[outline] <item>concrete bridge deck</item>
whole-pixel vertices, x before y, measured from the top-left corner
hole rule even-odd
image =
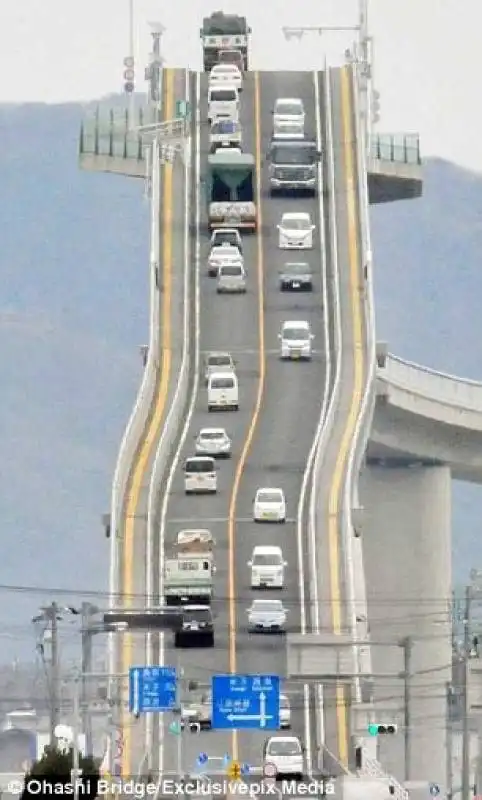
[[[373,463],[392,459],[430,464],[445,464],[451,467],[453,478],[482,483],[482,383],[477,382],[442,373],[396,357],[387,353],[385,344],[379,344],[377,348],[378,371],[376,408],[367,458]]]

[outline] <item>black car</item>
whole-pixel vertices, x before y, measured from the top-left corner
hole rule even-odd
[[[297,262],[295,263],[287,263],[280,271],[280,291],[312,291],[313,287],[313,282],[312,271],[310,265],[306,263]]]
[[[176,648],[185,646],[202,647],[214,647],[214,632],[213,615],[210,606],[192,605],[182,607],[181,615],[182,621],[180,628],[175,631],[174,640],[174,645]]]

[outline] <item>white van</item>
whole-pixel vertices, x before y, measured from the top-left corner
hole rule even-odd
[[[284,559],[281,548],[278,546],[256,545],[253,550],[251,558],[247,565],[251,570],[251,589],[264,588],[268,589],[271,588],[282,589],[284,585],[284,576],[287,563]]]
[[[208,412],[217,409],[225,409],[238,410],[239,404],[239,388],[237,376],[233,371],[229,372],[214,372],[209,375],[207,388],[208,398]]]
[[[210,86],[208,90],[208,110],[207,114],[208,120],[211,124],[219,120],[229,119],[239,123],[239,96],[237,87],[233,85],[223,85],[221,86]]]
[[[217,469],[215,461],[213,457],[203,456],[196,456],[187,458],[184,465],[184,485],[186,494],[195,493],[217,493]]]

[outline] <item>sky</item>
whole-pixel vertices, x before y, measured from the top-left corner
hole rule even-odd
[[[482,5],[478,0],[465,0],[463,4],[458,0],[369,0],[369,28],[374,40],[374,85],[380,93],[381,113],[380,132],[420,132],[422,155],[442,157],[482,173],[482,154],[480,97]],[[4,77],[0,89],[0,102],[59,102],[92,100],[123,89],[123,58],[130,53],[129,0],[84,0],[78,5],[59,0],[2,0],[0,4],[0,71]],[[255,0],[195,0],[180,0],[165,4],[150,0],[134,0],[134,52],[136,57],[139,91],[145,90],[143,75],[150,47],[149,22],[161,22],[166,29],[162,42],[167,66],[200,67],[199,27],[203,16],[220,6],[226,11],[244,11],[253,30],[253,67],[264,70],[320,68],[326,56],[328,63],[339,64],[354,35],[350,33],[307,34],[300,43],[285,42],[281,25],[331,26],[356,25],[358,16],[357,0],[299,0],[295,3],[277,0],[260,3]]]

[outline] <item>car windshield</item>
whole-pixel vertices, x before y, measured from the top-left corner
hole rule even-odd
[[[218,389],[226,389],[234,387],[234,383],[233,378],[229,377],[223,378],[217,378],[211,381],[211,388]]]
[[[291,165],[304,166],[313,164],[315,151],[313,147],[297,146],[290,146],[276,145],[271,148],[271,160],[274,165]]]
[[[281,502],[281,496],[279,492],[262,491],[258,493],[258,501],[264,503],[277,503]]]
[[[301,746],[298,740],[272,740],[269,744],[267,751],[270,755],[277,756],[289,756],[301,754]]]
[[[309,338],[309,334],[307,330],[303,328],[289,328],[284,330],[283,335],[283,339],[288,340],[304,340]]]
[[[208,357],[208,366],[231,366],[231,357],[224,355],[213,355]]]
[[[253,558],[253,565],[257,566],[264,565],[278,565],[282,563],[282,559],[280,554],[277,553],[273,554],[255,554]]]
[[[183,620],[186,622],[192,622],[196,621],[201,622],[209,622],[211,619],[211,612],[206,609],[201,609],[197,610],[188,610],[183,611]]]
[[[220,276],[231,276],[242,277],[242,269],[240,265],[222,265],[220,268]]]
[[[229,250],[230,247],[237,246],[237,239],[236,234],[232,233],[224,233],[216,237],[213,244],[216,246],[220,246],[224,250]]]
[[[236,50],[229,50],[220,52],[220,58],[222,62],[227,63],[232,63],[236,64],[241,62],[242,58],[241,52]]]
[[[185,464],[185,472],[191,473],[195,473],[212,472],[214,469],[214,462],[210,459],[188,459]]]
[[[264,613],[268,614],[281,612],[283,609],[281,601],[266,601],[260,600],[253,603],[252,610],[258,613]]]
[[[310,272],[310,268],[308,264],[304,263],[290,263],[285,265],[284,271],[291,274],[306,274]]]
[[[301,116],[303,113],[302,109],[300,105],[295,103],[286,103],[277,103],[276,105],[275,114],[282,116]]]
[[[290,709],[290,704],[288,698],[284,697],[280,697],[280,708],[283,709]]]
[[[224,436],[224,432],[220,431],[201,431],[200,435],[202,439],[209,440],[213,440],[217,439],[225,437]]]
[[[234,102],[237,98],[236,89],[216,89],[210,91],[209,97],[209,101],[220,102]]]
[[[287,230],[308,230],[310,227],[310,220],[306,218],[284,218],[282,221],[282,227]]]

